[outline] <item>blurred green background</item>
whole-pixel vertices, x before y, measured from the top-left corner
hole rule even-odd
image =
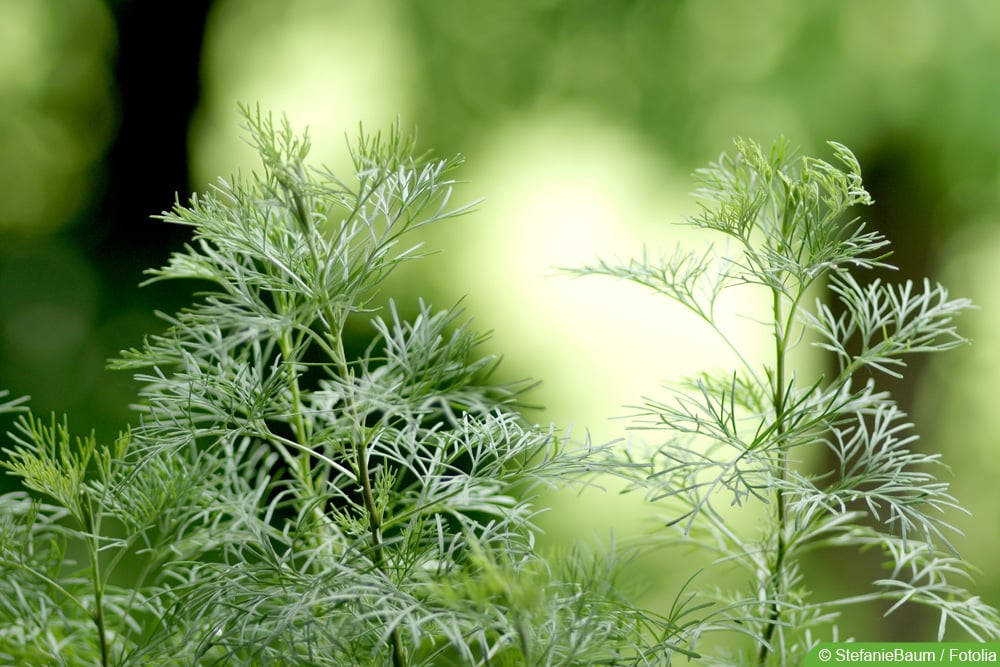
[[[67,412],[74,427],[109,437],[129,421],[135,389],[129,378],[103,371],[104,360],[159,326],[151,311],[176,309],[188,296],[170,285],[138,289],[142,269],[162,263],[187,235],[148,218],[218,178],[256,165],[237,128],[236,101],[257,103],[312,131],[315,161],[344,168],[345,138],[395,121],[418,129],[421,146],[468,156],[459,199],[485,198],[476,213],[426,233],[429,246],[442,251],[388,288],[405,307],[421,295],[443,307],[461,298],[480,329],[494,331],[491,348],[505,356],[504,376],[542,379],[533,399],[548,409],[531,416],[603,442],[624,435],[626,422],[609,419],[683,374],[725,363],[724,354],[684,312],[625,284],[567,278],[555,268],[663,248],[698,236],[673,224],[692,211],[689,172],[730,148],[733,135],[749,136],[767,144],[782,134],[803,151],[826,157],[825,140],[838,140],[857,152],[876,205],[862,214],[893,241],[900,278],[930,276],[981,306],[960,323],[975,345],[914,365],[908,382],[893,387],[923,435],[920,446],[942,452],[953,470],[953,490],[975,513],[954,518],[965,532],[954,544],[984,571],[975,588],[994,605],[1000,604],[1000,572],[992,569],[1000,543],[1000,424],[994,402],[1000,381],[1000,91],[1000,3],[989,0],[658,1],[646,0],[385,0],[381,1],[275,0],[0,0],[0,388],[31,396],[36,412]],[[652,529],[639,498],[592,494],[560,498],[543,521],[551,540]],[[901,615],[883,621],[876,616],[847,619],[847,630],[864,640],[928,639],[929,618]],[[634,571],[651,604],[668,604],[676,576],[695,567],[680,555],[660,554]],[[745,345],[766,348],[765,333],[732,314]],[[836,586],[847,576],[841,566],[821,578]]]

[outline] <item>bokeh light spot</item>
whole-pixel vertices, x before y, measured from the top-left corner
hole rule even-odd
[[[368,129],[381,129],[405,112],[409,105],[409,88],[415,79],[407,57],[406,32],[393,27],[399,22],[388,3],[354,4],[304,0],[276,3],[266,0],[222,0],[214,5],[206,33],[203,70],[205,92],[192,127],[192,171],[196,190],[202,190],[219,176],[259,168],[256,155],[233,130],[237,102],[260,106],[263,111],[286,115],[299,133],[307,127],[315,149],[310,159],[340,172],[347,166],[344,148],[345,135],[353,141],[360,122]]]

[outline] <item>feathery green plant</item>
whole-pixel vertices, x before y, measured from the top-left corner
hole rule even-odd
[[[404,319],[393,302],[380,311],[376,297],[393,269],[422,255],[411,232],[465,212],[448,206],[458,160],[419,155],[399,130],[363,135],[352,148],[353,180],[305,164],[309,140],[258,111],[242,108],[250,139],[263,160],[263,173],[233,179],[161,216],[165,221],[192,227],[193,240],[150,280],[197,280],[202,291],[190,307],[163,318],[169,327],[112,363],[141,380],[141,420],[110,446],[72,437],[65,421],[21,418],[2,464],[25,488],[0,499],[0,663],[58,665],[326,665],[343,666],[655,664],[663,659],[662,645],[677,633],[672,620],[638,610],[613,585],[619,565],[580,549],[545,558],[535,547],[533,486],[582,483],[601,467],[594,447],[573,445],[552,429],[529,425],[514,409],[523,385],[501,386],[489,380],[497,361],[476,351],[484,338],[474,333],[457,308],[439,310],[420,302],[412,319]],[[344,336],[348,322],[368,319],[373,341],[361,354],[349,355]]]
[[[306,165],[309,140],[258,111],[241,108],[250,139],[263,161],[263,173],[233,179],[161,216],[193,230],[193,240],[150,280],[196,280],[202,289],[193,305],[163,318],[168,327],[112,363],[141,380],[140,420],[110,445],[72,436],[66,421],[21,415],[0,465],[23,482],[20,490],[0,496],[0,661],[13,664],[437,666],[655,665],[695,651],[709,632],[733,633],[753,640],[742,663],[793,665],[825,633],[836,636],[836,613],[846,605],[917,603],[941,613],[941,637],[952,624],[981,640],[1000,636],[998,613],[954,583],[969,572],[949,544],[946,511],[962,509],[933,474],[939,457],[910,449],[915,437],[895,404],[868,374],[899,374],[909,353],[936,351],[962,344],[951,319],[970,305],[936,286],[860,284],[848,270],[884,267],[886,240],[842,215],[851,205],[871,203],[852,153],[834,144],[842,169],[816,159],[796,158],[780,143],[767,156],[750,141],[699,174],[704,208],[693,224],[726,236],[736,253],[689,253],[579,270],[623,277],[659,291],[691,309],[731,347],[740,366],[732,372],[706,373],[680,387],[673,402],[646,401],[640,415],[673,435],[643,463],[613,457],[611,448],[576,446],[553,429],[529,425],[516,410],[524,386],[492,383],[496,359],[477,353],[482,340],[455,308],[439,310],[421,301],[408,320],[392,300],[380,308],[384,280],[401,264],[422,257],[411,232],[465,212],[448,206],[458,160],[419,155],[398,129],[361,137],[352,149],[353,179]],[[683,596],[666,617],[639,609],[623,595],[623,563],[578,547],[546,555],[535,547],[533,487],[586,484],[597,472],[629,476],[678,513],[669,519],[677,541],[699,547],[746,572],[746,590],[718,594],[715,608]],[[875,549],[891,568],[866,594],[817,601],[801,569],[805,554],[824,549]],[[739,285],[769,294],[773,360],[759,368],[726,334],[715,311],[722,292]],[[838,362],[832,374],[803,383],[792,369],[791,350],[807,336]],[[760,503],[767,516],[762,534],[749,536],[727,523],[718,503]],[[344,342],[348,325],[368,321],[372,343],[356,354]],[[810,453],[833,457],[830,470],[810,471]],[[839,305],[806,302],[821,287]],[[0,412],[24,411],[23,400],[4,401]]]
[[[726,664],[795,665],[816,642],[837,637],[836,615],[847,606],[882,603],[887,614],[907,603],[929,607],[940,616],[939,641],[954,626],[976,640],[1000,639],[1000,618],[995,610],[959,585],[971,572],[948,541],[950,512],[963,510],[935,474],[943,468],[938,455],[911,448],[917,437],[889,393],[879,390],[878,374],[901,377],[907,355],[948,350],[964,343],[952,320],[971,305],[967,299],[951,299],[944,287],[924,281],[922,287],[859,281],[854,272],[886,267],[888,240],[847,215],[852,206],[872,204],[855,157],[845,146],[830,143],[839,165],[795,155],[783,141],[767,152],[751,141],[737,140],[736,152],[697,172],[700,211],[688,223],[723,237],[726,247],[698,251],[679,249],[670,256],[570,269],[576,275],[602,274],[635,282],[680,303],[704,322],[734,352],[736,368],[706,372],[675,388],[669,401],[648,399],[638,410],[639,427],[668,431],[667,441],[650,455],[651,474],[640,482],[652,500],[666,503],[671,540],[708,553],[717,566],[740,570],[746,586],[736,591],[705,592],[717,609],[687,633],[693,649],[710,632],[750,639],[749,649],[715,657]],[[887,570],[866,592],[819,600],[801,568],[808,555],[825,550],[835,553],[866,550],[880,553]],[[721,295],[735,288],[764,292],[770,312],[746,314],[767,328],[774,347],[769,361],[760,365],[725,331],[717,312]],[[804,340],[833,355],[837,368],[819,377],[802,377],[793,367],[792,350]],[[750,534],[732,521],[727,505],[764,511],[761,529]]]

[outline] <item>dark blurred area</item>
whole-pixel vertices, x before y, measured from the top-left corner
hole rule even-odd
[[[198,100],[200,52],[209,2],[172,3],[165,0],[115,3],[49,1],[6,3],[5,25],[29,23],[30,31],[20,39],[41,41],[38,54],[8,53],[7,58],[39,57],[37,81],[1,81],[9,89],[3,97],[3,163],[8,171],[30,171],[31,188],[8,183],[0,209],[0,274],[3,327],[0,351],[0,384],[15,393],[32,395],[32,408],[39,413],[68,412],[81,429],[97,428],[103,437],[111,437],[128,422],[133,390],[129,378],[103,372],[105,360],[127,345],[138,344],[144,332],[160,328],[151,311],[179,306],[184,297],[163,289],[138,290],[143,269],[163,263],[171,247],[183,242],[184,231],[149,220],[189,190],[187,128]],[[62,161],[67,154],[75,157],[71,166]]]
[[[0,387],[30,397],[33,411],[68,413],[72,427],[108,438],[129,423],[135,388],[129,378],[104,371],[105,360],[160,327],[153,310],[171,312],[189,297],[181,285],[138,287],[144,269],[162,264],[189,232],[149,219],[240,163],[225,147],[238,142],[235,105],[240,100],[308,121],[323,139],[323,119],[331,119],[333,144],[363,121],[383,125],[397,117],[419,128],[420,145],[481,160],[500,131],[528,119],[582,111],[594,126],[611,126],[683,174],[729,149],[732,136],[751,136],[765,143],[783,134],[803,151],[823,153],[823,141],[835,139],[856,151],[877,205],[861,214],[893,242],[899,279],[933,277],[984,307],[962,325],[977,344],[930,368],[918,361],[905,383],[893,388],[920,428],[957,471],[954,482],[959,498],[983,499],[968,527],[972,561],[985,564],[996,547],[1000,428],[988,398],[997,388],[997,298],[992,297],[1000,255],[1000,3],[965,0],[954,3],[766,0],[759,2],[488,0],[403,0],[369,3],[250,0],[8,0],[0,5]],[[1000,603],[1000,575],[986,575],[984,596]],[[439,291],[442,277],[429,274],[419,279],[422,291]],[[504,183],[475,183],[472,189],[503,191]]]

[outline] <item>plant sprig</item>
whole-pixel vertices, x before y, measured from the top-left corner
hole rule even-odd
[[[690,633],[692,645],[714,631],[751,638],[751,646],[736,662],[757,665],[795,665],[821,637],[838,638],[837,617],[844,606],[887,602],[886,614],[905,604],[922,604],[940,613],[939,640],[955,625],[977,640],[1000,638],[1000,617],[994,609],[953,582],[972,573],[948,540],[951,513],[965,511],[936,475],[943,468],[939,456],[911,448],[917,437],[888,392],[878,390],[872,371],[902,378],[907,355],[944,351],[968,342],[957,333],[953,319],[971,306],[967,299],[951,299],[946,289],[925,280],[920,291],[910,282],[895,287],[877,279],[863,285],[854,275],[859,270],[893,267],[886,262],[888,241],[849,213],[854,205],[871,205],[856,157],[842,144],[830,143],[837,163],[797,156],[780,140],[767,152],[751,140],[736,140],[736,152],[696,172],[701,210],[687,223],[726,238],[725,250],[679,250],[656,262],[646,253],[625,263],[602,262],[569,272],[575,275],[607,275],[634,282],[678,302],[694,313],[735,352],[739,365],[734,370],[706,372],[674,388],[670,400],[648,399],[637,411],[641,427],[667,431],[667,441],[651,454],[652,471],[645,483],[650,500],[670,502],[677,512],[664,518],[677,542],[706,550],[721,564],[737,565],[747,578],[745,590],[707,596],[719,603],[718,612]],[[818,600],[800,569],[808,553],[825,549],[875,549],[881,553],[892,575],[872,582],[870,594]],[[716,305],[724,291],[739,286],[760,289],[770,305],[769,314],[747,313],[768,328],[773,344],[771,360],[761,365],[720,326]],[[804,339],[833,356],[837,370],[813,379],[804,378],[793,369],[791,352]],[[719,506],[758,504],[767,518],[758,535],[732,527]],[[810,469],[815,458],[834,461],[830,468]],[[808,301],[817,288],[823,292],[811,311]]]
[[[397,125],[384,134],[365,134],[350,148],[354,169],[350,179],[308,164],[309,138],[253,108],[241,107],[246,129],[263,162],[263,172],[233,177],[161,215],[163,221],[192,228],[189,243],[148,279],[197,281],[199,291],[190,307],[162,316],[166,327],[111,364],[133,373],[141,384],[138,422],[110,447],[88,438],[75,445],[65,424],[25,418],[8,451],[7,467],[35,497],[21,491],[0,498],[0,660],[54,664],[147,665],[243,664],[360,666],[661,664],[687,609],[667,617],[636,608],[611,584],[624,566],[614,554],[598,556],[581,549],[551,558],[536,546],[534,488],[585,485],[599,471],[615,470],[604,448],[571,441],[553,428],[529,424],[515,409],[528,383],[501,385],[492,379],[498,359],[480,352],[485,337],[475,332],[458,307],[438,309],[423,301],[408,308],[379,296],[393,270],[423,255],[413,231],[461,215],[468,207],[451,207],[452,173],[462,160],[419,154]],[[368,326],[372,342],[359,352],[345,344],[346,327]],[[78,568],[71,556],[82,547],[91,565]]]

